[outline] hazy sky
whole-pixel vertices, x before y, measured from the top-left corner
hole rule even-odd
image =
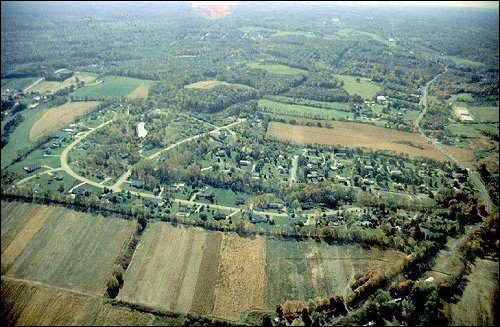
[[[499,1],[300,1],[303,3],[316,3],[321,4],[330,3],[334,3],[350,5],[396,5],[425,6],[443,6],[466,7],[499,8]],[[237,5],[239,1],[190,1],[191,3],[199,5]]]

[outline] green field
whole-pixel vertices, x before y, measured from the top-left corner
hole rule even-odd
[[[497,107],[469,107],[467,108],[476,122],[498,122],[499,120],[499,108]]]
[[[301,69],[293,68],[284,65],[274,64],[263,64],[255,62],[252,62],[247,64],[250,68],[258,69],[262,69],[266,71],[271,74],[280,74],[284,75],[299,74],[307,74],[307,71]]]
[[[472,124],[471,127],[481,131],[484,131],[490,134],[496,135],[499,136],[499,125],[497,124]]]
[[[267,95],[263,98],[270,100],[287,104],[292,104],[308,106],[316,107],[324,109],[331,109],[343,111],[350,111],[350,107],[349,107],[348,103],[338,102],[328,102],[311,100],[307,99],[295,98],[283,96],[277,96]]]
[[[108,76],[104,78],[103,82],[98,84],[92,85],[87,85],[82,88],[78,89],[70,95],[80,98],[98,99],[102,97],[121,97],[126,96],[133,91],[142,84],[152,84],[154,81],[125,77]]]
[[[21,112],[25,119],[9,136],[9,143],[5,147],[1,149],[1,168],[4,168],[14,160],[17,156],[17,150],[33,146],[29,140],[29,132],[33,124],[45,113],[46,109],[40,108],[43,106],[40,106],[34,109],[26,110]]]
[[[265,99],[261,99],[258,103],[259,109],[266,112],[281,114],[306,118],[327,119],[338,119],[345,118],[343,119],[354,118],[353,113],[335,110],[318,108],[314,107],[299,105],[290,104],[286,104]]]
[[[466,128],[461,124],[451,124],[446,126],[445,125],[445,129],[449,131],[454,135],[456,136],[460,136],[465,135],[463,136],[468,136],[468,133]]]
[[[40,78],[38,77],[29,77],[27,78],[13,78],[1,79],[1,86],[2,90],[8,89],[12,90],[17,89],[23,89],[29,86],[34,82]]]
[[[37,281],[42,283],[101,295],[105,288],[105,282],[108,274],[122,246],[128,241],[130,234],[134,229],[134,222],[121,219],[77,212],[61,207],[16,203],[13,208],[2,203],[2,218],[4,214],[4,208],[17,212],[7,221],[2,220],[2,229],[19,221],[24,221],[24,225],[2,253],[2,273],[6,269],[6,276]],[[24,205],[36,207],[28,221],[17,216],[22,214]],[[10,265],[4,266],[4,255],[8,256]],[[34,233],[35,226],[38,232]],[[15,209],[19,206],[21,210]]]
[[[344,88],[350,95],[357,94],[363,98],[371,100],[378,92],[382,90],[382,87],[381,87],[375,83],[370,81],[366,78],[359,77],[360,83],[356,82],[356,76],[342,75],[333,75],[337,78],[341,79],[344,83]]]

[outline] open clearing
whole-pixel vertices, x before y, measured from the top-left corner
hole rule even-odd
[[[496,280],[498,282],[498,262],[482,259],[477,259],[470,274],[466,277],[467,281],[463,294],[459,302],[455,304],[445,304],[445,312],[450,320],[450,325],[459,326],[494,326],[493,315],[493,311],[499,308],[492,308],[489,301],[491,293],[494,289]]]
[[[378,92],[382,90],[382,87],[373,82],[369,81],[367,78],[345,75],[333,75],[337,78],[345,82],[343,88],[351,95],[357,94],[358,95],[365,99],[372,99]],[[360,79],[359,84],[356,80],[356,77]]]
[[[138,90],[137,93],[143,96],[144,92],[144,88],[148,87],[154,83],[154,81],[126,77],[106,76],[103,80],[103,82],[91,85],[87,85],[74,91],[72,95],[78,98],[99,99],[106,97],[124,97],[134,92],[138,87],[142,86],[143,90]],[[132,96],[136,96],[133,93]]]
[[[474,119],[474,121],[479,122],[498,122],[499,120],[499,107],[468,107],[468,109]]]
[[[8,210],[14,209],[15,214],[6,221],[2,220],[2,227],[12,230],[17,221],[25,222],[25,226],[21,228],[5,250],[2,250],[2,267],[6,256],[13,256],[18,253],[5,273],[6,276],[36,281],[46,284],[102,295],[105,289],[105,281],[118,253],[133,232],[135,226],[133,222],[111,217],[106,218],[90,214],[76,212],[62,207],[51,207],[39,205],[16,203],[13,207],[2,201],[2,215],[4,211],[4,204]],[[31,208],[26,210],[23,206],[34,207],[33,217],[28,221],[19,215],[31,212]],[[35,234],[33,230],[32,224],[43,224]],[[16,245],[24,245],[21,253]]]
[[[1,284],[2,304],[1,314],[2,326],[12,326],[17,325],[26,326],[136,326],[153,325],[154,319],[153,315],[130,310],[126,308],[113,306],[109,304],[104,304],[101,297],[93,297],[57,288],[18,281],[2,276]]]
[[[10,89],[11,90],[15,90],[20,89],[22,90],[26,88],[40,78],[36,77],[28,77],[26,78],[11,78],[1,79],[1,86],[2,90]]]
[[[127,95],[127,98],[134,99],[146,99],[152,86],[152,84],[146,84],[142,83],[144,84],[139,85],[136,89]]]
[[[284,65],[274,64],[264,64],[256,62],[251,62],[247,64],[250,68],[261,69],[265,70],[266,71],[271,74],[283,74],[287,75],[294,74],[307,74],[307,71],[301,69],[289,67]]]
[[[101,103],[97,101],[91,101],[87,102],[69,102],[57,107],[52,108],[45,113],[36,123],[34,123],[29,132],[29,138],[31,142],[35,142],[43,137],[48,136],[55,132],[62,127],[73,122],[75,117],[86,114]]]
[[[268,295],[268,303],[272,306],[287,300],[299,300],[306,301],[311,298],[332,296],[334,294],[348,294],[349,284],[357,273],[363,274],[367,271],[379,272],[398,264],[405,254],[395,251],[365,250],[356,245],[331,246],[326,243],[308,242],[284,241],[269,239],[267,245]]]
[[[82,73],[78,73],[67,79],[62,82],[54,81],[46,81],[44,80],[38,83],[29,89],[29,92],[52,92],[54,93],[63,88],[68,87],[68,88],[72,85],[76,85],[76,78],[86,83],[90,83],[96,79],[96,75],[94,74]]]
[[[324,119],[328,120],[333,119],[344,119],[353,118],[354,114],[350,112],[343,111],[331,109],[326,109],[309,106],[283,103],[269,100],[265,99],[260,99],[262,100],[258,100],[258,105],[259,109],[265,112],[280,114],[297,117],[308,118]]]
[[[218,85],[231,86],[239,87],[243,88],[252,89],[251,87],[246,85],[240,84],[234,84],[222,81],[211,80],[209,81],[202,81],[190,84],[185,86],[187,88],[196,88],[207,89],[211,89]]]
[[[418,134],[393,130],[366,124],[331,121],[333,129],[285,124],[276,122],[269,123],[266,136],[270,137],[302,144],[317,144],[336,145],[350,147],[361,147],[376,150],[380,150],[393,151],[397,153],[404,153],[408,154],[410,158],[423,157],[427,157],[443,161],[448,160],[441,153],[421,138]],[[407,141],[422,148],[419,148],[405,144],[393,143],[396,141]]]

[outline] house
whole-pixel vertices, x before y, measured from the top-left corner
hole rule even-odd
[[[105,179],[105,175],[102,173],[100,172],[96,174],[96,178],[101,179],[99,180],[103,180]]]
[[[35,193],[40,186],[40,184],[32,184],[31,188],[31,192],[34,193]]]
[[[30,173],[35,171],[41,168],[41,166],[39,165],[35,165],[33,166],[29,166],[22,168],[28,173]]]
[[[86,143],[82,145],[82,149],[87,150],[90,146],[90,144],[88,143]]]
[[[144,152],[145,151],[146,151],[151,149],[155,146],[151,143],[149,143],[147,144],[143,147]]]
[[[338,157],[346,157],[347,154],[344,152],[337,152],[335,155]]]
[[[209,192],[205,192],[198,194],[198,198],[212,198],[214,195]]]
[[[377,103],[380,103],[388,101],[386,100],[388,99],[384,96],[377,96],[376,101],[377,99]]]
[[[373,170],[373,166],[369,165],[365,165],[364,168],[364,169],[369,170]]]
[[[290,225],[295,226],[304,226],[304,222],[302,221],[298,218],[290,218]]]
[[[245,166],[247,166],[251,164],[251,162],[247,160],[241,160],[239,161],[240,165]]]
[[[226,155],[226,151],[224,150],[219,150],[218,152],[217,150],[216,156],[219,157],[225,157]]]
[[[62,174],[58,173],[55,177],[55,179],[60,181],[64,179],[64,176]]]
[[[53,148],[57,148],[61,147],[61,142],[53,142],[52,145]]]
[[[129,157],[127,156],[130,155],[126,152],[120,152],[119,155],[121,158],[121,159],[125,159]]]
[[[255,224],[258,223],[268,223],[268,218],[263,216],[257,215],[253,215],[250,219],[251,222]]]
[[[93,112],[90,116],[91,121],[92,120],[96,120],[97,119],[97,115],[94,113]]]
[[[43,153],[49,155],[53,152],[52,151],[50,148],[47,148],[43,150]]]
[[[218,212],[214,214],[213,217],[216,220],[224,220],[226,219],[226,215],[223,214],[219,212]]]
[[[306,210],[314,208],[314,204],[310,203],[302,203],[301,206],[302,210]]]
[[[235,202],[237,206],[238,205],[243,205],[245,204],[245,200],[241,198],[237,198]]]
[[[283,204],[275,202],[271,202],[268,204],[268,208],[273,209],[279,209],[283,208]]]
[[[404,190],[403,185],[400,183],[393,183],[393,187],[398,190]]]
[[[186,218],[190,216],[190,213],[186,212],[177,212],[176,215],[178,217],[182,217]]]
[[[137,180],[133,182],[132,185],[133,187],[141,189],[143,188],[143,182],[139,180]]]
[[[179,212],[187,212],[187,206],[185,205],[180,205],[179,208]]]

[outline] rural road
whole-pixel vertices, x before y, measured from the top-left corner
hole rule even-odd
[[[295,182],[296,182],[296,178],[297,168],[298,160],[299,156],[297,155],[295,155],[292,160],[292,166],[290,174],[290,187],[294,181]]]
[[[45,79],[44,77],[43,77],[39,79],[34,82],[29,86],[24,89],[23,88],[23,93],[26,93],[29,89],[33,87],[37,84]]]
[[[447,67],[445,67],[445,71],[435,76],[432,80],[427,83],[423,89],[423,97],[424,109],[420,115],[416,118],[414,126],[418,128],[418,132],[420,133],[421,137],[430,143],[439,151],[452,162],[461,168],[467,170],[468,172],[470,182],[474,185],[479,192],[485,206],[486,212],[492,212],[493,204],[484,184],[476,170],[472,167],[468,167],[453,156],[447,151],[442,148],[435,140],[431,139],[425,135],[424,130],[421,128],[420,123],[423,117],[427,111],[427,89],[436,79],[447,71]]]

